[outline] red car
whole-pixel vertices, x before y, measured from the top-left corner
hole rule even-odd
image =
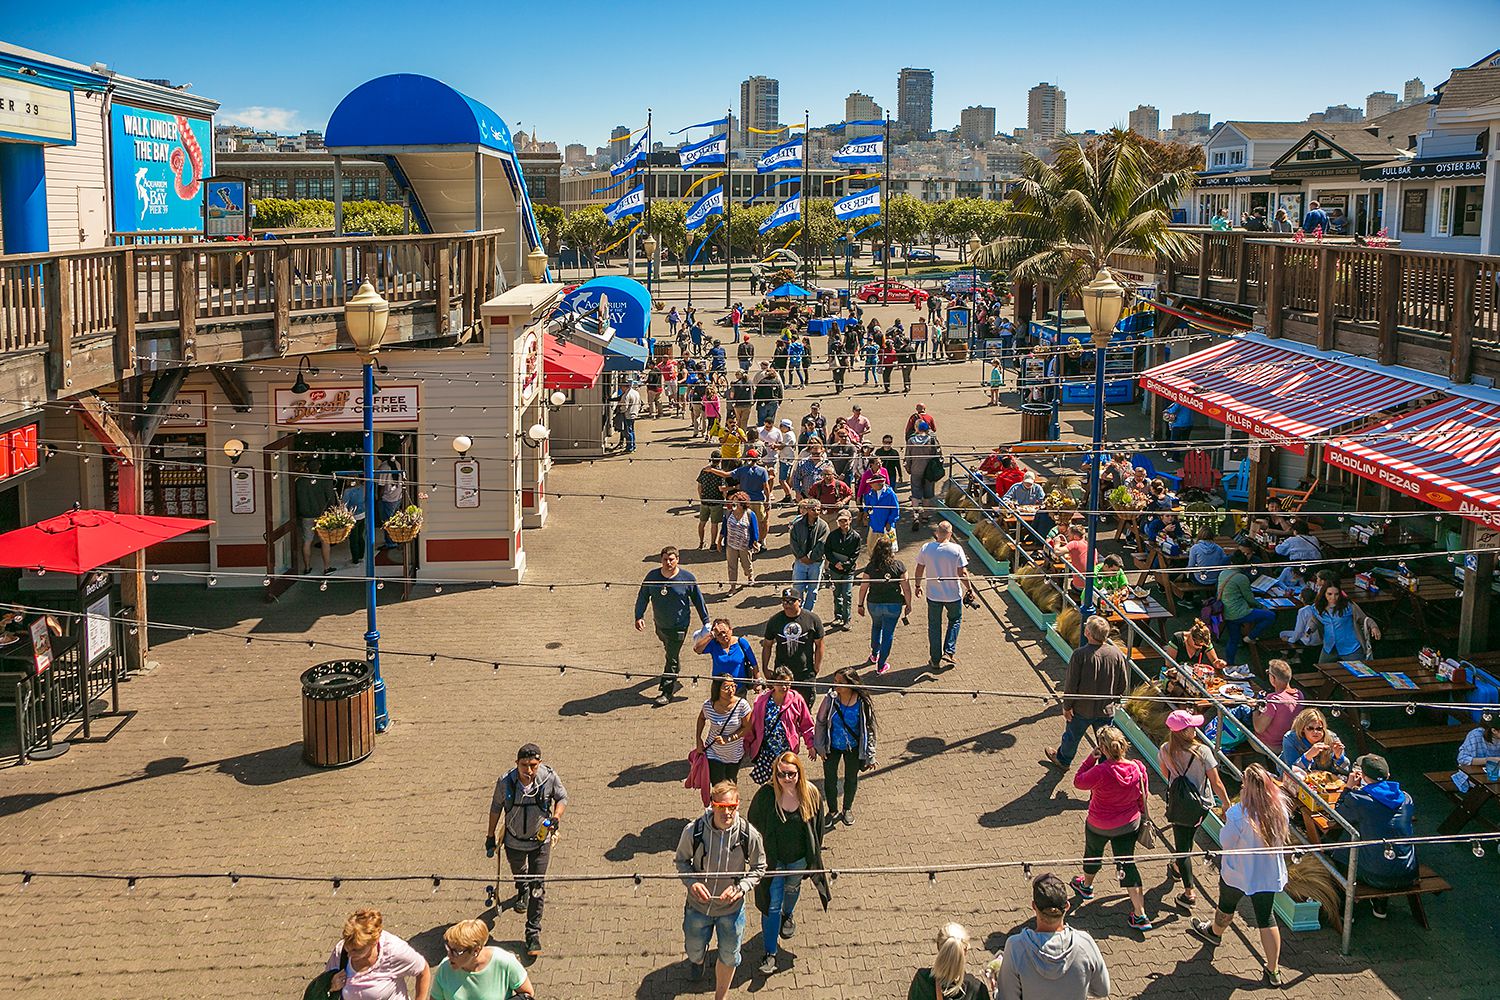
[[[928,300],[930,294],[923,290],[897,282],[890,282],[888,288],[883,282],[876,281],[862,286],[855,295],[859,300],[867,304],[883,300],[887,302],[910,302],[920,306]]]

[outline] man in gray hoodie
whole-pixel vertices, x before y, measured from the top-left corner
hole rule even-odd
[[[1087,932],[1066,926],[1064,920],[1069,904],[1068,889],[1061,879],[1050,873],[1038,876],[1033,882],[1033,908],[1035,915],[1035,929],[1025,929],[1007,939],[1003,950],[998,979],[998,1000],[1077,1000],[1086,996],[1100,998],[1110,996],[1109,973],[1095,941]]]
[[[715,783],[710,792],[710,809],[684,827],[676,850],[675,864],[688,891],[684,917],[685,950],[695,980],[706,973],[709,938],[717,933],[717,954],[715,1000],[725,1000],[741,955],[741,944],[745,927],[744,900],[768,870],[762,835],[738,813],[738,788],[732,780]]]

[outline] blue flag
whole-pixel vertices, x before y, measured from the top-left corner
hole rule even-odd
[[[781,169],[802,168],[804,153],[804,137],[799,137],[791,141],[771,148],[764,152],[757,163],[757,172],[764,173]]]
[[[679,148],[678,153],[681,167],[685,170],[696,165],[725,163],[727,156],[727,133],[722,133],[700,142]]]
[[[612,224],[626,216],[643,213],[645,209],[645,199],[644,186],[638,186],[604,209],[607,220]]]
[[[728,122],[727,117],[715,120],[686,126],[684,128],[673,131],[668,134],[675,135],[694,128],[714,128],[727,126]]]
[[[881,213],[881,193],[878,186],[850,194],[836,201],[833,206],[834,216],[840,220]]]
[[[611,166],[610,171],[611,175],[618,176],[644,160],[646,156],[646,146],[649,135],[644,135],[631,147],[624,158]]]
[[[723,214],[725,210],[724,191],[722,185],[707,193],[690,208],[686,215],[686,229],[691,232],[703,225],[711,215]]]
[[[834,163],[858,164],[882,163],[884,157],[883,136],[877,135],[850,140],[831,156]]]
[[[800,193],[789,198],[774,210],[758,228],[758,233],[762,235],[775,228],[801,219],[800,204]]]
[[[627,182],[638,174],[640,171],[634,171],[624,176],[601,188],[591,191],[592,194],[602,193],[606,192]]]

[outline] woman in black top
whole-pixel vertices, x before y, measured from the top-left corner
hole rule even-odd
[[[864,617],[867,607],[872,624],[871,639],[872,651],[869,662],[878,665],[878,673],[886,673],[897,621],[908,613],[912,602],[912,589],[904,564],[895,557],[890,538],[882,536],[875,541],[869,562],[860,574],[861,587],[858,599],[858,614]]]
[[[967,929],[956,923],[949,923],[940,930],[937,939],[937,954],[931,967],[918,970],[908,990],[908,1000],[990,1000],[991,994],[986,984],[965,970],[968,952],[972,944]]]
[[[807,781],[803,761],[794,751],[783,752],[775,762],[772,781],[762,786],[752,799],[747,818],[763,838],[768,871],[793,873],[762,878],[755,890],[755,902],[762,915],[762,927],[765,956],[758,970],[763,974],[775,973],[779,939],[790,939],[795,933],[793,911],[799,896],[803,877],[798,870],[822,869],[821,847],[823,838],[823,798],[818,789]],[[812,876],[825,908],[829,897],[826,876]]]

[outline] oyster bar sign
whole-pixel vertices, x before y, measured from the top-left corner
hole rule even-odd
[[[363,392],[357,388],[345,387],[314,386],[301,395],[288,388],[275,391],[277,425],[360,425],[363,421]],[[419,416],[419,386],[413,385],[381,386],[373,397],[372,418],[374,424],[415,424]]]

